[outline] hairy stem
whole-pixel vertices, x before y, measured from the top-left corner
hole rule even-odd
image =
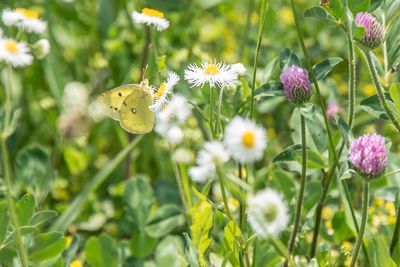
[[[290,236],[288,248],[289,254],[292,255],[294,248],[294,246],[299,229],[302,211],[304,195],[306,183],[307,158],[306,143],[306,132],[305,117],[301,114],[301,138],[302,142],[301,147],[302,145],[302,166],[300,182],[300,187],[297,200],[296,207],[294,226]],[[284,267],[288,266],[288,261],[286,260]]]
[[[398,196],[397,199],[398,202],[397,207],[397,214],[395,226],[391,243],[390,248],[390,254],[393,255],[394,250],[397,244],[399,238],[400,226],[400,202]]]
[[[364,180],[363,181],[363,190],[362,211],[362,217],[359,234],[357,238],[356,244],[353,251],[352,256],[350,267],[354,267],[357,261],[361,245],[363,241],[363,237],[365,230],[366,225],[368,216],[369,196],[369,182]]]

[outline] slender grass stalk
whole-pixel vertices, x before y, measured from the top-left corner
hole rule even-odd
[[[384,89],[381,84],[379,80],[375,64],[372,57],[373,53],[372,51],[363,51],[364,54],[367,60],[369,70],[372,77],[372,80],[377,91],[380,102],[385,111],[389,118],[395,126],[398,132],[400,132],[400,123],[393,113],[389,106],[388,105],[386,98],[384,94]]]
[[[301,147],[302,145],[302,167],[300,181],[300,187],[297,200],[296,207],[294,224],[293,229],[291,233],[289,241],[288,250],[289,254],[292,255],[296,239],[299,229],[302,211],[304,195],[306,183],[307,158],[306,141],[306,126],[305,117],[301,114],[301,138],[302,142]],[[284,264],[285,267],[289,265],[287,259]]]
[[[400,225],[400,201],[398,197],[400,195],[397,195],[397,210],[396,221],[395,226],[391,243],[390,248],[390,254],[393,255],[394,251],[395,248],[397,244],[399,239]]]
[[[250,109],[250,119],[254,118],[253,117],[254,109],[254,98],[255,88],[256,78],[257,68],[259,56],[261,45],[263,34],[264,29],[265,25],[266,15],[268,7],[268,0],[262,0],[262,2],[260,12],[260,17],[258,33],[257,40],[256,49],[255,53],[253,69],[252,84],[251,104]]]
[[[368,216],[369,196],[369,182],[364,180],[363,181],[363,189],[362,210],[362,217],[359,234],[357,238],[356,244],[353,250],[351,263],[349,267],[354,267],[357,261],[361,245],[363,241],[363,237],[365,230],[366,225]]]
[[[245,201],[241,201],[240,206],[240,228],[242,231],[243,232],[245,228],[246,220],[246,205]],[[242,163],[238,163],[238,174],[239,178],[242,182],[243,179]]]
[[[221,191],[222,196],[225,210],[225,212],[227,216],[230,220],[234,220],[230,211],[227,199],[224,183],[221,171],[218,167],[217,172],[217,173],[220,185]]]
[[[175,175],[176,180],[178,187],[180,197],[184,207],[187,212],[188,209],[188,203],[186,197],[184,188],[181,175],[178,164],[176,163],[172,160],[172,163]],[[171,154],[172,156],[172,153]]]
[[[5,192],[6,197],[6,201],[10,215],[12,224],[14,228],[15,234],[15,239],[18,253],[21,264],[22,267],[29,267],[27,252],[25,247],[23,241],[17,214],[16,212],[15,205],[12,195],[12,185],[10,165],[8,150],[7,145],[7,140],[10,133],[9,126],[11,115],[12,108],[11,101],[10,91],[11,87],[10,83],[11,79],[11,69],[6,70],[8,74],[8,78],[5,83],[4,90],[5,95],[4,112],[4,122],[3,127],[0,138],[0,147],[3,171],[3,177],[6,189]]]
[[[291,256],[289,252],[284,245],[281,240],[275,237],[270,237],[270,239],[271,243],[280,255],[284,257],[290,267],[295,267],[296,265]]]

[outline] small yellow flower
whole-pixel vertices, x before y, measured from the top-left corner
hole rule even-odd
[[[352,244],[350,242],[346,241],[344,241],[341,246],[342,253],[343,252],[351,252],[352,250]]]
[[[389,201],[388,200],[385,204],[385,208],[388,212],[389,214],[394,215],[395,213],[395,206],[393,202]]]
[[[333,211],[331,207],[327,206],[323,208],[322,213],[322,218],[326,220],[327,220],[331,219],[333,215]]]
[[[66,243],[66,247],[69,247],[71,244],[73,240],[73,237],[69,235],[65,237]]]
[[[389,224],[395,224],[396,222],[396,216],[390,215],[389,217],[388,215],[387,222]]]
[[[82,267],[84,266],[82,262],[82,261],[75,259],[77,260],[73,260],[70,264],[70,267]]]
[[[374,94],[375,94],[375,89],[373,85],[372,84],[368,84],[363,87],[363,91],[366,96],[370,96]]]
[[[377,207],[381,207],[385,204],[384,200],[380,198],[375,198],[377,199],[374,199],[373,205]]]
[[[282,22],[287,25],[293,25],[294,21],[293,14],[291,9],[287,7],[285,7],[279,10],[279,16]]]

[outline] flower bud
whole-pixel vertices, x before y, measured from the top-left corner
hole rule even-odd
[[[356,171],[365,179],[368,180],[377,178],[381,176],[385,170],[387,165],[387,152],[384,137],[376,134],[366,134],[356,139],[351,143],[349,151],[349,156],[351,163]]]
[[[312,93],[312,89],[307,70],[293,64],[292,66],[285,68],[280,77],[283,84],[285,94],[290,101],[298,105],[305,103],[308,101]]]
[[[50,50],[50,44],[48,40],[46,39],[42,39],[38,41],[33,45],[33,46],[35,54],[38,59],[42,59],[46,57],[49,54]]]
[[[373,49],[379,47],[382,43],[385,37],[385,31],[384,29],[377,19],[369,13],[365,12],[359,12],[356,16],[355,20],[356,26],[361,27],[365,29],[365,33],[364,37],[360,38],[356,40],[362,43],[362,44],[371,49]]]

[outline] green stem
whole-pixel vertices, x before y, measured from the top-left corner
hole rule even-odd
[[[290,267],[295,267],[296,265],[291,256],[289,252],[286,248],[285,246],[280,239],[273,237],[271,237],[270,240],[272,244],[278,253],[285,258],[286,261]]]
[[[213,138],[215,138],[214,121],[214,87],[210,86],[210,117],[209,124],[211,132]]]
[[[398,132],[400,132],[400,123],[397,119],[388,105],[386,98],[384,94],[384,89],[381,84],[378,77],[375,64],[372,58],[373,51],[365,52],[364,50],[364,54],[367,60],[370,73],[372,77],[372,80],[377,91],[379,98],[381,104],[389,118],[395,126]]]
[[[217,135],[223,135],[222,134],[222,133],[220,134],[220,127],[222,132],[223,129],[222,130],[221,119],[221,111],[223,95],[224,90],[222,86],[220,89],[218,101],[218,107],[217,118],[216,127],[216,131],[215,131]]]
[[[397,207],[397,213],[396,222],[392,239],[390,247],[390,254],[393,255],[394,250],[397,244],[399,238],[400,226],[400,202],[398,198],[397,199],[398,202]]]
[[[11,188],[12,186],[10,171],[9,158],[7,147],[7,137],[2,135],[0,139],[1,139],[1,155],[3,168],[3,172],[4,180],[6,188],[6,200],[10,214],[12,223],[14,228],[17,247],[18,252],[22,267],[29,267],[27,253],[25,247],[23,243],[22,236],[20,231],[19,224],[14,202],[12,198]]]
[[[176,180],[178,187],[179,192],[182,203],[186,211],[187,211],[189,206],[187,200],[185,196],[185,191],[183,181],[179,167],[179,164],[174,161],[172,157],[173,153],[173,150],[171,145],[170,148],[171,161],[175,175]]]
[[[288,248],[289,254],[292,255],[296,239],[299,229],[302,211],[304,195],[306,183],[307,158],[306,141],[306,128],[305,117],[301,114],[301,135],[302,145],[301,143],[302,149],[302,166],[300,182],[300,187],[297,200],[296,207],[294,226],[290,236]],[[289,265],[287,260],[284,264],[285,267]]]
[[[268,0],[262,0],[262,3],[260,11],[260,17],[258,33],[256,48],[254,60],[253,70],[252,83],[251,105],[250,108],[250,119],[254,118],[253,117],[254,103],[254,98],[255,88],[256,78],[257,68],[259,56],[261,45],[265,23],[266,16],[268,4]]]
[[[246,219],[246,205],[245,201],[241,201],[240,206],[240,228],[242,231],[243,232],[245,227]],[[240,180],[243,180],[242,164],[240,163],[238,163],[238,175]],[[243,191],[245,191],[244,189]]]
[[[188,205],[189,210],[192,207],[193,203],[192,204],[192,199],[190,191],[190,181],[188,177],[186,168],[182,165],[178,163],[177,163],[180,174],[180,176],[182,180],[183,189],[186,196],[186,200]]]
[[[363,190],[362,211],[362,218],[360,227],[360,231],[352,254],[352,258],[351,262],[350,267],[354,267],[357,261],[361,245],[363,241],[363,237],[365,230],[366,225],[368,216],[369,196],[369,182],[364,180],[363,181]]]
[[[221,191],[222,196],[225,210],[225,212],[227,216],[230,220],[234,220],[231,214],[228,203],[226,193],[224,184],[221,171],[218,168],[217,173],[220,185]]]

